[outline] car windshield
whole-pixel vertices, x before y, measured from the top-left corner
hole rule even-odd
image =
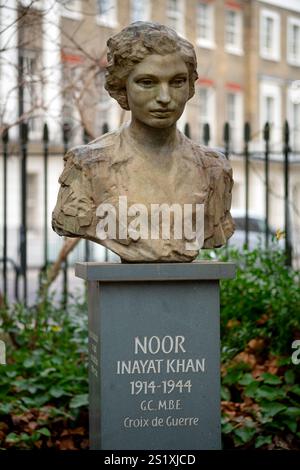
[[[251,217],[249,217],[248,220],[248,230],[253,232],[264,233],[265,231],[265,222],[264,220]],[[236,230],[240,230],[245,231],[246,227],[245,221],[245,217],[234,217],[234,221],[236,226]],[[273,230],[269,228],[269,232],[273,234],[275,234]]]

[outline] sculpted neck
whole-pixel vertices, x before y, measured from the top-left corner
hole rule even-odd
[[[169,152],[175,147],[178,142],[178,137],[177,132],[176,123],[170,127],[161,129],[148,126],[139,121],[138,121],[133,118],[129,126],[129,131],[131,136],[136,142],[139,146],[143,147],[148,150],[161,153]]]

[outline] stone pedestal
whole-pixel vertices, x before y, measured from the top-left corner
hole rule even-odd
[[[220,345],[219,322],[219,279],[235,277],[235,265],[231,263],[202,262],[179,264],[138,264],[76,263],[76,275],[88,281],[89,323],[90,434],[91,449],[169,450],[173,449],[184,450],[221,449],[220,412]]]

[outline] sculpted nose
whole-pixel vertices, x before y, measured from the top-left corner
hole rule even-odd
[[[156,100],[157,100],[157,102],[164,104],[168,104],[171,100],[170,94],[169,91],[169,86],[166,84],[162,84],[159,88]]]

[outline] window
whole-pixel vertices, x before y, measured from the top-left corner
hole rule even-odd
[[[293,205],[296,209],[300,207],[300,183],[298,182],[294,182],[291,193],[291,201],[293,201]],[[293,244],[294,242],[294,247],[298,247],[297,251],[299,254],[300,238],[300,225],[299,218],[294,216],[292,220],[292,222],[294,226],[294,239]],[[293,209],[292,214],[296,213]]]
[[[150,19],[151,13],[151,5],[150,0],[131,0],[131,22],[140,21],[147,21]]]
[[[278,84],[270,81],[262,81],[260,85],[260,123],[261,137],[263,134],[263,130],[266,122],[269,122],[271,130],[270,137],[271,142],[272,140],[272,150],[281,150],[282,133],[281,110],[281,90]]]
[[[232,146],[234,151],[240,151],[242,146],[243,130],[243,119],[242,98],[242,94],[239,92],[228,92],[226,96],[226,120],[229,124],[230,128],[230,138]]]
[[[243,197],[243,186],[244,186],[241,182],[237,182],[235,177],[235,179],[234,184],[232,190],[232,208],[235,209],[243,209],[244,198]],[[245,220],[244,218],[234,217],[234,221],[236,226],[236,230],[245,230],[244,226],[245,224]]]
[[[27,222],[29,230],[34,230],[37,228],[39,220],[38,219],[38,214],[37,212],[38,206],[37,202],[38,198],[38,174],[34,173],[27,173],[26,178],[27,188],[27,192],[28,191],[26,204],[27,212]]]
[[[62,16],[68,17],[74,19],[81,19],[81,1],[79,0],[59,0],[59,2],[62,6],[61,12]]]
[[[105,84],[105,77],[104,72],[100,72],[96,77],[96,85],[97,91],[99,94],[99,104],[101,105],[101,109],[105,111],[109,108],[112,99],[107,91],[104,86]]]
[[[287,115],[290,128],[290,144],[293,151],[300,152],[300,80],[297,86],[297,81],[292,84],[288,90],[287,99]]]
[[[295,151],[300,152],[300,103],[293,103],[292,106],[292,119],[290,124],[291,126],[291,140],[292,150]]]
[[[37,51],[24,49],[21,51],[22,61],[23,104],[23,112],[28,114],[28,129],[30,133],[30,137],[33,138],[40,137],[39,133],[41,130],[41,122],[40,115],[42,103],[42,82],[41,71],[39,68],[39,55]]]
[[[214,47],[214,9],[213,5],[199,2],[197,8],[197,34],[198,38],[197,42],[200,47],[206,47],[210,48]]]
[[[97,0],[97,19],[99,24],[110,27],[117,27],[117,17],[116,8],[117,10],[116,0]]]
[[[167,18],[167,22],[168,26],[174,29],[178,33],[183,35],[184,33],[184,5],[183,0],[167,0],[167,10],[166,14]]]
[[[96,107],[96,114],[95,131],[96,135],[100,135],[103,133],[103,129],[106,123],[109,131],[112,127],[112,120],[113,100],[105,89],[104,87],[105,81],[105,77],[103,71],[96,75],[96,87],[97,93],[99,97],[99,100]]]
[[[225,48],[227,52],[235,54],[242,54],[242,15],[240,11],[232,10],[228,9],[225,13]]]
[[[204,125],[207,124],[209,125],[210,133],[210,140],[209,144],[212,145],[214,142],[214,136],[215,130],[214,126],[215,122],[215,90],[211,87],[201,87],[199,90],[199,131],[200,141],[204,143]]]
[[[265,120],[272,125],[273,123],[274,114],[275,108],[275,100],[274,96],[267,96],[263,99],[265,100],[264,106],[265,104]]]
[[[77,64],[71,64],[67,62],[63,64],[62,73],[62,96],[63,100],[62,107],[62,123],[69,125],[71,132],[69,146],[81,143],[82,136],[81,127],[82,120],[79,113],[77,100],[83,87],[82,67]]]
[[[292,65],[300,66],[300,19],[296,18],[288,18],[287,33],[287,58],[288,62]]]
[[[234,126],[236,122],[236,95],[233,93],[229,93],[227,96],[227,120],[231,126]]]
[[[280,61],[280,17],[278,13],[272,11],[266,10],[261,10],[260,27],[260,54],[262,58],[269,60]]]

